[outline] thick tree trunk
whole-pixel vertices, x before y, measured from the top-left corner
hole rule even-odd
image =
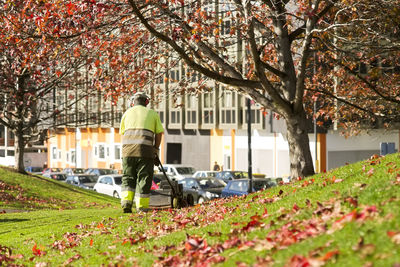
[[[24,163],[24,150],[25,144],[22,132],[19,132],[15,133],[15,159],[16,165],[15,165],[18,172],[22,173],[26,173]]]
[[[309,139],[307,131],[307,119],[305,114],[306,113],[302,112],[298,114],[293,114],[288,118],[286,118],[287,128],[287,138],[289,145],[289,149],[290,165],[291,175],[292,179],[309,176],[314,174],[314,170],[313,163],[310,150]]]

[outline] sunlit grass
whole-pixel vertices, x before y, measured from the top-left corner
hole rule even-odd
[[[220,257],[217,265],[231,266],[240,263],[252,265],[258,262],[276,266],[283,266],[295,261],[312,261],[329,266],[363,266],[372,262],[376,266],[389,266],[400,262],[399,243],[387,233],[400,233],[400,184],[396,181],[400,171],[399,153],[389,156],[349,165],[335,170],[244,197],[221,200],[181,210],[166,210],[143,214],[122,215],[117,200],[84,190],[72,190],[56,185],[44,191],[43,183],[50,187],[48,181],[2,172],[0,176],[9,175],[7,183],[20,184],[31,196],[58,199],[62,203],[71,203],[70,210],[51,207],[45,204],[36,208],[43,210],[24,213],[0,214],[0,244],[11,248],[14,255],[21,255],[12,263],[20,263],[30,266],[42,262],[55,266],[67,263],[78,266],[97,266],[110,263],[116,264],[150,266],[157,262],[163,265],[185,261],[191,265]],[[311,223],[317,224],[316,231],[305,237],[301,236]],[[45,255],[34,255],[32,248],[36,244],[45,251]],[[203,240],[202,245],[195,249],[189,245],[192,240]],[[298,240],[291,240],[290,230],[298,234]],[[358,215],[348,220],[348,213]],[[241,241],[232,245],[235,238]],[[271,243],[266,242],[271,235]],[[18,204],[8,203],[10,207]]]

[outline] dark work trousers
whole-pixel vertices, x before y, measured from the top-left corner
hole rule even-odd
[[[150,191],[150,187],[151,188],[154,170],[154,158],[128,157],[124,157],[122,162],[123,166],[123,173],[121,189],[121,205],[123,209],[128,208],[132,208],[134,198],[136,201],[136,209],[146,209],[149,207]]]

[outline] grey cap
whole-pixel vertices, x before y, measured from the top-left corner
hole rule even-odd
[[[142,98],[143,99],[150,99],[147,94],[146,94],[143,92],[136,92],[134,95],[129,98],[130,103],[133,104],[134,102],[134,100]]]
[[[149,97],[146,93],[142,92],[137,92],[133,95],[132,99],[134,99],[132,100],[141,98],[145,99],[149,99]]]

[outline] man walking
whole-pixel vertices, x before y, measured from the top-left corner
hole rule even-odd
[[[122,136],[122,157],[123,173],[121,191],[121,205],[124,213],[131,213],[134,198],[136,203],[136,210],[141,211],[147,211],[149,207],[150,190],[152,183],[154,168],[154,164],[157,163],[156,159],[161,141],[162,135],[164,130],[157,112],[146,107],[149,102],[149,98],[145,93],[137,92],[131,99],[131,107],[122,116],[120,127],[120,133]]]
[[[213,171],[220,171],[220,167],[217,162],[216,160],[213,167]]]

